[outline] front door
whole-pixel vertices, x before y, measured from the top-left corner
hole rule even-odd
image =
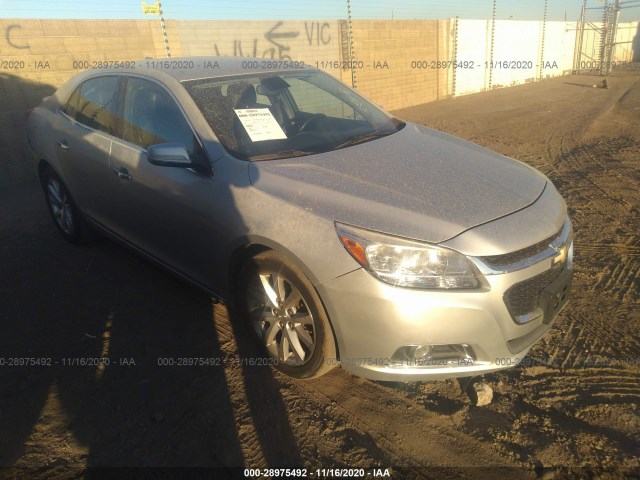
[[[151,80],[131,76],[126,78],[119,117],[119,125],[112,146],[110,167],[113,172],[109,179],[112,197],[106,226],[138,247],[192,279],[214,290],[218,287],[212,283],[218,253],[215,248],[217,236],[213,199],[217,182],[212,176],[211,166],[195,134],[178,105],[165,87]],[[147,146],[168,142],[179,142],[186,146],[195,168],[155,166],[147,160]]]

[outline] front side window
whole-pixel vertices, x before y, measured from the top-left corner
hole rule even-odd
[[[118,81],[118,77],[114,76],[107,76],[90,79],[84,82],[73,93],[63,108],[65,113],[80,123],[92,128],[103,131],[107,133],[112,133],[115,125],[115,118],[113,113]]]
[[[123,109],[123,118],[121,136],[127,141],[146,149],[151,145],[172,142],[177,142],[183,144],[191,155],[198,149],[198,144],[190,127],[174,100],[163,87],[153,82],[142,79],[130,77],[127,81]]]
[[[251,74],[220,78],[209,78],[182,82],[223,146],[236,157],[249,160],[266,160],[299,156],[331,151],[371,140],[394,133],[403,127],[404,123],[388,115],[342,83],[319,71],[306,71],[290,72],[286,71],[279,73]]]

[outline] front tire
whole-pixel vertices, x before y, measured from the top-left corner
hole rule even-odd
[[[272,251],[266,251],[252,258],[244,265],[241,275],[241,295],[240,304],[245,317],[250,325],[250,329],[258,340],[263,351],[273,362],[275,368],[289,376],[299,379],[307,379],[316,378],[326,373],[337,365],[335,342],[329,321],[319,297],[310,281],[296,265]]]

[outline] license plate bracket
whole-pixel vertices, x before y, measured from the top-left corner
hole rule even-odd
[[[556,280],[542,291],[540,298],[540,305],[544,311],[543,324],[549,324],[566,304],[568,301],[572,283],[572,270],[566,268]]]

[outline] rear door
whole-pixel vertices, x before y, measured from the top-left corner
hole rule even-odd
[[[115,123],[114,114],[119,81],[119,76],[110,75],[91,78],[80,84],[69,98],[66,104],[61,107],[53,122],[55,149],[57,153],[58,167],[74,199],[81,210],[99,221],[108,201],[106,182],[109,174],[109,159]]]

